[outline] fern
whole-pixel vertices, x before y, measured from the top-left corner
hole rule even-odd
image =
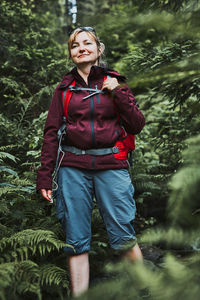
[[[5,166],[0,166],[0,173],[3,172],[9,173],[10,174],[14,176],[14,177],[18,177],[17,171],[16,173],[14,170],[13,170]]]
[[[16,145],[5,145],[7,146],[4,145],[2,146],[0,146],[0,150],[3,151],[10,149],[12,149],[16,147]],[[0,115],[1,117],[1,113]]]
[[[40,267],[40,279],[41,285],[55,285],[59,286],[60,285],[68,289],[69,287],[68,274],[67,270],[65,270],[59,267],[52,264],[45,264]]]
[[[37,264],[31,261],[22,261],[24,262],[17,263],[11,262],[13,263],[6,263],[0,264],[0,275],[1,299],[8,299],[8,297],[14,299],[18,299],[17,294],[22,295],[28,293],[32,293],[38,296],[38,300],[41,299],[41,294],[39,282],[39,269]]]
[[[42,230],[37,230],[27,229],[17,233],[8,238],[3,238],[0,242],[0,249],[1,257],[0,262],[7,262],[15,260],[16,261],[20,261],[24,259],[27,259],[37,254],[44,256],[49,253],[53,251],[59,251],[64,248],[67,244],[59,240],[56,236],[52,231]],[[68,245],[68,246],[73,248],[72,246]]]
[[[37,295],[38,300],[42,299],[42,291],[43,287],[48,287],[48,290],[52,286],[56,287],[58,294],[60,294],[60,299],[64,299],[63,295],[61,290],[65,290],[65,293],[69,294],[69,285],[67,271],[63,269],[52,264],[48,264],[40,266],[32,261],[28,260],[20,262],[14,262],[4,263],[0,264],[0,299],[21,299],[25,294],[32,295],[30,294]]]
[[[34,188],[32,187],[34,186],[29,187],[25,187],[11,184],[7,183],[1,183],[0,186],[0,196],[10,194],[14,194],[12,193],[16,194],[17,192],[21,192],[32,193]]]
[[[17,161],[17,158],[9,153],[5,152],[2,152],[1,150],[0,155],[0,161],[1,163],[2,159],[6,159],[7,158],[15,162]]]

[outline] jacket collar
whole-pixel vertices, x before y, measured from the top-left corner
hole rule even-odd
[[[93,79],[94,80],[100,77],[104,76],[105,72],[104,68],[102,67],[96,66],[92,66],[90,70],[89,76],[88,77]],[[82,81],[83,80],[79,73],[78,72],[76,66],[73,70],[72,68],[71,74],[75,77],[73,78],[78,81]]]
[[[109,69],[105,67],[96,66],[92,66],[90,72],[89,77],[93,79],[93,80],[104,76],[106,75],[110,75],[111,77],[115,77],[119,79],[120,81],[125,82],[127,78],[121,75],[117,72],[113,70]],[[78,72],[76,67],[64,76],[59,86],[59,88],[64,88],[68,86],[75,80],[79,82],[84,82],[83,78],[82,78]]]

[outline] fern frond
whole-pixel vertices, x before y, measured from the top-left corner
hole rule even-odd
[[[16,177],[18,177],[17,171],[16,173],[14,170],[13,170],[5,166],[0,166],[0,172],[6,172]]]
[[[0,299],[2,300],[7,300],[6,291],[12,284],[15,272],[15,264],[13,263],[7,263],[3,264],[0,264]]]
[[[69,287],[68,275],[67,270],[65,270],[59,267],[52,264],[46,264],[41,267],[40,268],[40,279],[41,285],[62,285],[63,287],[68,289]]]
[[[68,245],[62,241],[58,239],[56,235],[52,231],[42,230],[36,230],[28,229],[17,233],[8,238],[3,238],[0,242],[0,247],[1,257],[0,261],[4,262],[5,261],[20,261],[28,258],[36,254],[43,256],[53,251],[58,251],[62,249],[66,246],[73,248],[72,246]]]
[[[1,183],[0,186],[0,196],[4,195],[8,193],[16,192],[16,186],[11,185],[6,183]]]
[[[12,177],[12,184],[13,184],[17,186],[26,187],[24,186],[31,188],[31,185],[33,189],[33,185],[32,181],[28,180],[30,179],[24,178],[15,178],[13,179]]]
[[[4,158],[8,159],[7,158],[15,162],[18,160],[17,158],[9,153],[1,151],[0,154],[0,159],[6,159]]]
[[[50,230],[53,231],[56,235],[58,237],[62,237],[61,240],[64,236],[64,233],[61,225],[57,220],[56,218],[54,219],[55,221],[52,220],[52,216],[47,216],[44,218],[40,218],[37,222],[35,229],[39,229],[48,230],[49,228],[53,228]],[[26,217],[33,215],[34,219],[35,217],[35,211],[33,212],[27,211],[25,214]]]
[[[16,194],[18,192],[23,192],[32,193],[34,189],[34,187],[33,186],[29,187],[27,187],[19,186],[7,183],[1,183],[0,186],[0,196],[10,193],[14,193]]]
[[[12,262],[8,263],[4,263],[0,264],[0,287],[3,295],[2,299],[10,299],[15,297],[13,296],[17,293],[21,295],[28,293],[26,292],[32,293],[37,295],[38,299],[41,299],[41,294],[39,280],[40,275],[39,272],[39,268],[37,264],[29,260],[18,263]]]
[[[11,149],[16,148],[17,145],[7,145],[5,146],[0,146],[0,151],[10,150]],[[0,116],[1,116],[1,115],[0,114]]]

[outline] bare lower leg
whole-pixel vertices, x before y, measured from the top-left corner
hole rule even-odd
[[[78,296],[82,293],[88,289],[89,283],[89,260],[88,253],[84,253],[79,255],[74,256],[70,256],[68,260],[69,266],[71,283],[72,295],[74,296]]]
[[[124,258],[127,258],[132,261],[143,261],[143,256],[141,251],[137,243],[131,250],[127,251],[125,255],[124,254]]]

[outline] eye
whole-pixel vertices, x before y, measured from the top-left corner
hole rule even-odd
[[[73,44],[71,47],[71,49],[73,49],[77,47],[78,45],[77,44]]]

